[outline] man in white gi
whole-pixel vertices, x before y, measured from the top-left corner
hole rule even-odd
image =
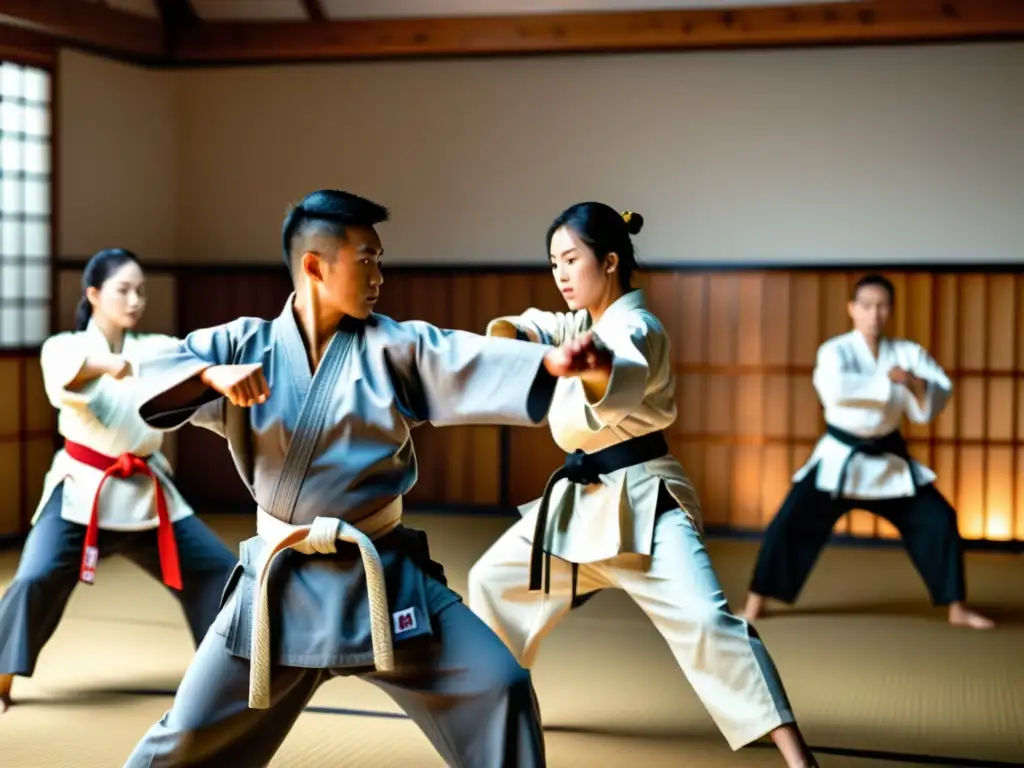
[[[888,337],[884,332],[895,298],[892,283],[882,275],[870,274],[857,282],[847,308],[855,330],[828,340],[819,348],[813,378],[823,408],[827,429],[807,463],[794,475],[794,485],[764,535],[745,610],[749,622],[763,614],[765,598],[794,603],[837,521],[851,509],[865,509],[890,521],[899,531],[914,564],[925,581],[934,605],[948,606],[948,619],[952,625],[981,629],[992,628],[993,621],[966,607],[963,549],[955,511],[934,485],[935,472],[911,458],[899,428],[904,415],[915,423],[928,423],[938,416],[951,394],[953,385],[944,371],[922,346],[912,341]]]

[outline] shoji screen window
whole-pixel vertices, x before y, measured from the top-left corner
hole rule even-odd
[[[50,332],[51,190],[51,74],[45,70],[3,61],[0,65],[0,346],[7,348],[34,347],[40,345]]]

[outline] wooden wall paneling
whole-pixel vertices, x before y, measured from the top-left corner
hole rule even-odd
[[[711,274],[708,278],[706,296],[705,358],[701,362],[704,369],[704,384],[706,395],[706,424],[702,438],[705,450],[705,503],[704,518],[707,525],[731,525],[736,514],[733,503],[734,441],[730,439],[735,433],[735,375],[729,375],[734,362],[735,336],[733,327],[737,309],[735,280],[729,275]]]
[[[0,437],[0,537],[19,535],[25,531],[22,525],[22,481],[21,446],[19,441]]]
[[[678,420],[668,432],[668,440],[701,494],[708,526],[758,531],[772,518],[790,485],[792,472],[805,461],[823,429],[821,410],[810,378],[819,343],[849,327],[844,306],[858,271],[793,271],[673,272],[665,270],[642,276],[651,305],[670,335],[677,378]],[[1024,464],[1024,328],[1024,278],[1011,273],[935,273],[891,271],[897,297],[893,331],[922,342],[954,380],[954,397],[934,424],[906,427],[914,455],[937,471],[940,488],[958,508],[965,538],[1024,539],[1024,484],[1017,475]],[[516,505],[537,497],[550,473],[563,459],[547,428],[423,427],[415,434],[422,475],[412,500],[422,504],[490,506],[502,503],[502,464],[507,466],[508,501]],[[488,272],[391,270],[379,310],[398,319],[420,318],[442,326],[481,332],[491,318],[535,307],[559,312],[565,308],[546,270]],[[271,317],[279,312],[290,285],[282,274],[255,269],[245,273],[188,271],[178,298],[178,322],[182,330],[218,323],[243,314]],[[223,476],[236,476],[221,440],[196,429],[183,429],[180,474],[185,492],[205,502],[252,503]],[[28,433],[52,428],[52,412],[43,401],[37,361],[28,366],[24,394]],[[893,537],[891,527],[858,510],[836,528],[857,536]],[[26,453],[31,485],[40,483],[52,449],[41,439]],[[77,295],[77,273],[60,275],[60,282]],[[13,422],[0,428],[14,435],[19,427]]]
[[[1024,480],[1020,477],[1024,469],[1024,280],[1019,273],[1012,276],[1014,300],[1014,309],[1010,327],[1016,336],[1015,362],[1014,367],[1016,384],[1010,417],[1011,422],[1015,424],[1015,432],[1016,448],[1011,473],[1012,496],[1014,507],[1014,538],[1024,541]]]
[[[729,516],[736,527],[746,530],[761,530],[764,515],[763,500],[765,438],[764,431],[766,406],[763,355],[763,325],[764,305],[766,300],[764,274],[754,273],[737,275],[734,297],[736,307],[733,352],[737,373],[735,381],[735,406],[737,443],[733,450],[732,502]]]
[[[1014,402],[1016,395],[1015,355],[1018,333],[1014,333],[1012,321],[1015,315],[1015,276],[1005,275],[986,275],[985,329],[986,343],[985,379],[987,390],[985,422],[987,443],[983,448],[986,456],[984,539],[1005,540],[1013,537],[1015,519],[1013,482],[1015,447],[1015,420]]]
[[[286,301],[293,290],[291,278],[283,267],[279,272],[264,273],[250,288],[257,299],[258,315],[269,319],[276,318],[282,311]],[[247,286],[241,285],[241,289],[245,290]]]
[[[22,373],[24,363],[20,354],[0,357],[0,400],[8,406],[0,410],[0,497],[0,536],[20,533],[23,529],[23,459],[22,410],[24,406],[22,387]]]
[[[931,467],[937,475],[936,488],[956,507],[958,503],[959,488],[958,475],[958,451],[956,446],[959,434],[959,412],[961,401],[957,371],[959,364],[959,318],[960,296],[958,288],[958,275],[942,274],[936,276],[932,286],[932,324],[934,328],[932,354],[936,361],[945,368],[953,380],[954,396],[943,411],[933,422],[933,435],[936,442]]]
[[[56,332],[74,329],[74,320],[78,301],[81,294],[81,288],[82,268],[62,268],[57,271],[56,292],[53,298],[57,325],[52,331]]]
[[[1021,469],[1024,465],[1024,446],[1021,439],[1024,435],[1024,432],[1018,432],[1017,445],[1014,454],[1014,466],[1011,478],[1011,483],[1014,489],[1013,494],[1014,520],[1013,539],[1017,541],[1024,541],[1024,482],[1020,476]]]
[[[32,513],[39,500],[43,479],[51,461],[54,448],[55,414],[43,391],[38,354],[30,350],[12,350],[0,357],[0,397],[6,406],[0,413],[0,459],[4,464],[0,474],[0,537],[23,534],[27,530]]]
[[[442,448],[433,458],[436,462],[436,473],[443,497],[450,504],[473,504],[473,478],[479,475],[492,477],[495,490],[499,488],[498,480],[500,464],[487,465],[482,461],[477,464],[473,449],[476,426],[445,427],[438,430],[438,437]],[[476,316],[470,308],[473,301],[473,275],[454,273],[431,279],[439,284],[436,293],[436,299],[443,308],[443,313],[435,322],[439,327],[473,331]]]
[[[678,450],[677,456],[687,474],[698,489],[707,488],[707,461],[702,435],[708,434],[709,424],[707,381],[703,366],[707,356],[708,338],[707,312],[708,276],[694,273],[672,274],[672,285],[676,295],[660,296],[660,304],[655,310],[664,323],[670,317],[672,322],[665,327],[670,335],[676,368],[676,384],[677,420],[673,434],[676,438],[669,445]],[[702,494],[704,514],[716,515],[709,498]],[[727,517],[726,509],[719,512]],[[663,280],[662,275],[658,275],[657,280]]]
[[[790,274],[773,272],[764,274],[763,280],[765,300],[762,306],[762,324],[761,335],[762,363],[766,372],[764,376],[766,406],[762,428],[765,439],[763,462],[762,526],[766,526],[776,514],[790,488],[794,465],[791,440],[794,403],[790,389],[790,364],[792,344],[791,319],[792,284]]]
[[[984,440],[986,431],[986,400],[987,390],[984,377],[980,372],[984,370],[986,353],[985,292],[984,275],[959,275],[958,284],[958,352],[955,368],[958,410],[957,431],[957,494],[956,503],[962,536],[973,539],[983,537],[985,528],[984,510],[986,469],[984,451],[977,446],[978,441]],[[974,445],[966,445],[961,441],[971,441]]]
[[[903,335],[920,343],[935,354],[936,345],[933,337],[936,330],[934,326],[933,285],[932,275],[906,275],[904,293],[897,293],[897,306],[905,306]],[[912,455],[929,466],[934,462],[934,438],[935,434],[934,423],[921,425],[908,423],[905,434],[912,445]]]
[[[384,281],[380,288],[380,298],[377,305],[376,310],[399,321],[410,319],[407,315],[407,308],[406,287],[410,282],[409,278],[400,273],[394,274],[385,267],[384,272]]]
[[[52,462],[54,451],[54,436],[56,428],[56,410],[51,406],[44,389],[39,357],[27,357],[23,364],[24,396],[21,409],[24,426],[21,476],[24,483],[21,530],[27,530],[33,512],[40,499],[45,476]]]

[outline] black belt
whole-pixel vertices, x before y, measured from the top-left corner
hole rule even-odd
[[[898,429],[883,436],[872,438],[864,438],[845,431],[831,425],[827,425],[827,434],[852,449],[841,467],[836,487],[832,494],[832,498],[839,498],[842,494],[845,487],[848,466],[854,455],[859,453],[870,456],[894,455],[906,461],[910,469],[915,488],[917,484],[914,472],[914,467],[907,443]]]
[[[547,533],[550,498],[555,483],[564,478],[573,483],[586,485],[600,482],[600,475],[606,474],[663,457],[670,451],[662,432],[655,432],[613,445],[591,454],[579,450],[567,455],[564,465],[555,471],[549,479],[538,507],[536,525],[531,554],[529,590],[535,591],[540,589],[542,580],[545,593],[550,593],[550,555],[543,550]],[[578,566],[573,564],[573,599],[575,599],[577,571]]]

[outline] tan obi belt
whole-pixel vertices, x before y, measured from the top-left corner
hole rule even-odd
[[[268,544],[257,579],[258,598],[253,602],[249,698],[249,708],[266,710],[270,704],[270,666],[269,574],[273,562],[281,552],[291,549],[306,555],[335,553],[338,540],[358,546],[365,570],[370,610],[370,626],[375,668],[379,671],[391,671],[394,667],[393,645],[383,567],[379,554],[372,542],[393,531],[401,521],[403,506],[400,496],[381,509],[353,524],[333,517],[316,517],[310,525],[294,525],[275,518],[261,508],[257,508],[257,532]]]

